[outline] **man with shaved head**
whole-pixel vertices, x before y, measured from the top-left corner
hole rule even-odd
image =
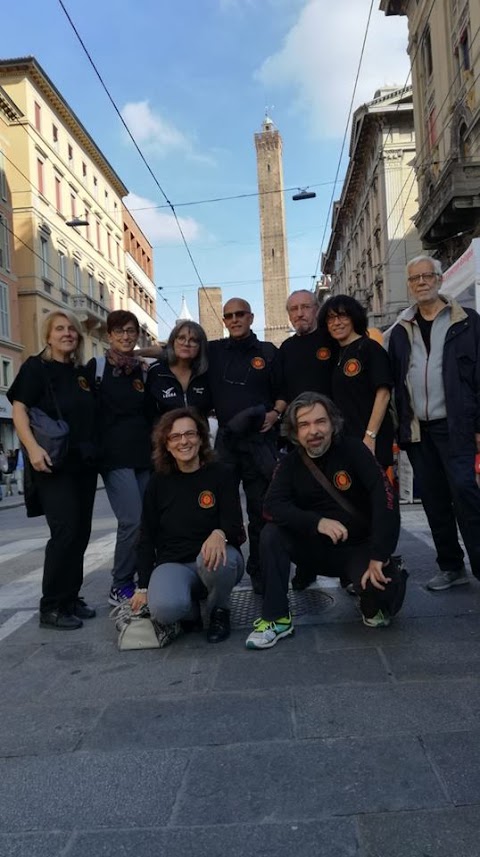
[[[249,542],[249,555],[247,567],[255,591],[261,592],[263,588],[259,558],[259,538],[263,523],[263,499],[269,484],[277,458],[276,433],[274,429],[285,407],[280,397],[280,378],[277,349],[272,343],[259,341],[251,329],[254,318],[250,304],[244,299],[235,297],[228,300],[223,308],[223,320],[230,337],[209,343],[209,376],[214,407],[219,425],[216,446],[221,456],[234,470],[238,480],[242,482],[247,503]]]

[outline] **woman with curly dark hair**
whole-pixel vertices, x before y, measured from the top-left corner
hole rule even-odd
[[[229,471],[214,459],[210,445],[207,425],[194,408],[179,408],[162,415],[152,434],[154,473],[146,490],[137,553],[138,587],[131,601],[132,610],[139,611],[147,603],[152,618],[161,629],[159,638],[162,646],[172,641],[181,630],[190,630],[201,625],[199,601],[208,597],[209,625],[206,638],[211,643],[224,641],[230,634],[229,600],[231,591],[243,574],[243,558],[238,547],[245,540],[238,489]]]

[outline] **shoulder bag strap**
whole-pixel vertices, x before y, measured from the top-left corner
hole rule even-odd
[[[53,402],[57,415],[58,420],[63,421],[63,417],[59,405],[58,400],[55,393],[51,379],[44,361],[41,361],[42,366],[44,374],[46,381],[47,388]]]
[[[301,459],[316,480],[339,505],[352,517],[364,525],[367,525],[367,521],[348,500],[344,497],[340,493],[327,478],[319,468],[317,468],[313,462],[302,449],[301,455]]]

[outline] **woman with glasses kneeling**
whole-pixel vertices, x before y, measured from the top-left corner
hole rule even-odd
[[[210,445],[207,425],[194,409],[180,408],[164,414],[155,427],[152,437],[155,474],[151,478],[145,494],[137,557],[139,587],[130,602],[135,613],[147,603],[152,618],[160,628],[160,645],[169,643],[181,632],[201,627],[200,601],[208,596],[209,625],[206,639],[213,643],[224,641],[230,634],[229,598],[232,589],[242,576],[244,564],[239,548],[245,538],[238,490],[228,470],[214,458]]]

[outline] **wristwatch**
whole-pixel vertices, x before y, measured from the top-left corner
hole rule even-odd
[[[374,440],[377,438],[377,433],[367,429],[365,432],[365,434]]]

